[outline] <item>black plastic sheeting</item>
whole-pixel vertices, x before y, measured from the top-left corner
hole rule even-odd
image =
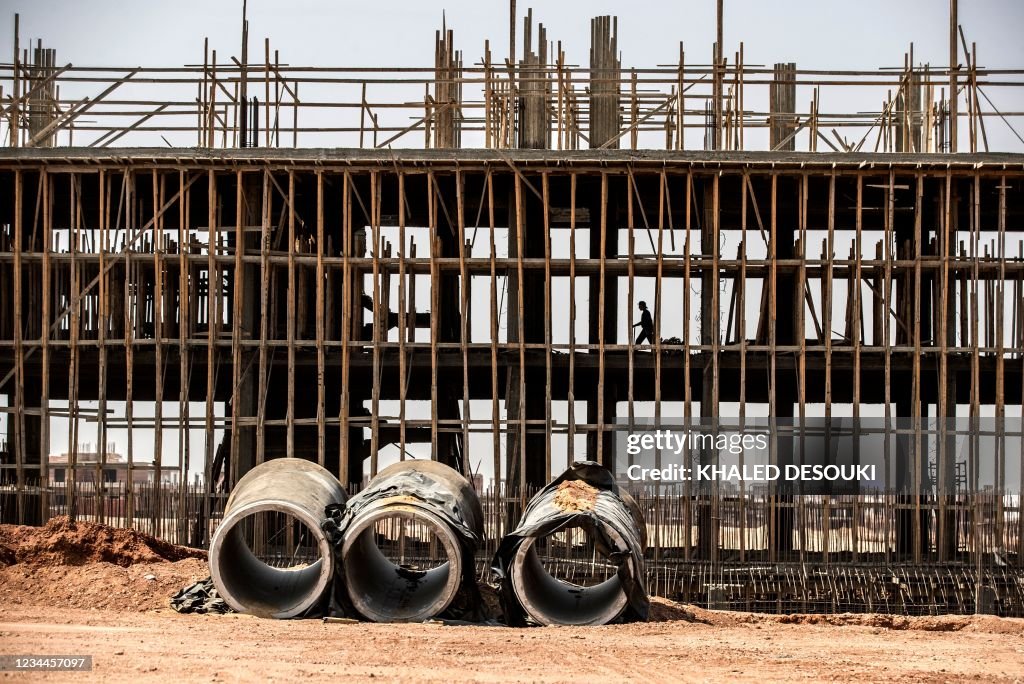
[[[509,570],[520,545],[528,539],[547,536],[572,526],[582,527],[594,538],[598,551],[618,567],[617,575],[627,596],[627,607],[617,622],[647,621],[650,604],[644,577],[644,562],[645,530],[640,529],[630,507],[636,507],[627,493],[621,492],[610,471],[596,462],[582,461],[574,464],[556,479],[536,494],[528,504],[517,529],[503,539],[492,561],[492,570],[500,580],[502,606],[506,623],[513,626],[523,626],[532,623],[514,592]],[[580,480],[598,490],[594,510],[566,512],[556,506],[554,500],[559,485],[570,480]],[[615,525],[627,545],[620,549],[608,533],[609,525]]]
[[[170,606],[179,613],[198,613],[202,614],[209,613],[221,614],[235,612],[219,596],[211,578],[207,578],[182,589],[170,599]]]
[[[423,507],[442,518],[456,533],[459,538],[463,572],[458,593],[445,611],[438,615],[436,619],[495,624],[481,597],[476,580],[474,556],[480,539],[467,518],[475,515],[470,511],[463,511],[461,502],[444,488],[439,487],[429,474],[412,470],[397,473],[370,487],[344,503],[327,506],[321,527],[327,534],[334,553],[334,578],[322,599],[299,618],[344,617],[366,620],[351,603],[347,593],[342,555],[345,532],[359,513],[370,504],[381,499],[402,496],[404,504]],[[183,589],[171,599],[171,606],[180,613],[225,613],[234,611],[218,596],[211,579],[207,578]]]
[[[341,561],[345,532],[360,512],[370,504],[382,499],[401,496],[404,504],[422,507],[443,518],[459,537],[463,573],[458,593],[450,605],[436,618],[477,622],[487,619],[476,581],[474,555],[480,539],[468,520],[472,513],[462,509],[459,499],[438,486],[429,474],[413,470],[399,472],[364,490],[343,504],[334,504],[326,508],[324,521],[321,525],[335,551],[334,578],[324,599],[304,617],[350,617],[365,619],[351,603],[346,587],[344,565]]]
[[[519,627],[532,624],[515,595],[508,570],[521,544],[527,539],[546,536],[571,526],[583,527],[592,535],[599,551],[618,567],[617,574],[627,596],[627,608],[617,621],[646,621],[649,613],[649,600],[644,579],[643,552],[645,541],[644,529],[631,510],[635,505],[627,493],[620,491],[611,473],[596,462],[578,462],[537,494],[529,503],[517,529],[503,539],[492,561],[492,569],[499,580],[500,618],[506,624]],[[480,539],[468,520],[474,513],[461,510],[460,500],[435,484],[428,473],[405,471],[388,478],[377,486],[372,486],[344,503],[327,507],[322,525],[335,552],[335,576],[323,598],[301,617],[345,617],[363,619],[348,598],[341,554],[345,532],[359,513],[372,502],[401,495],[407,505],[420,505],[443,518],[457,534],[461,546],[463,575],[458,594],[449,607],[435,618],[452,624],[467,623],[497,624],[494,607],[488,608],[476,580],[474,555]],[[211,580],[207,579],[184,589],[171,599],[172,606],[177,612],[222,613],[232,611],[217,594]],[[594,510],[565,512],[553,504],[559,484],[579,479],[598,490]],[[625,548],[618,548],[606,530],[613,524],[626,542]]]

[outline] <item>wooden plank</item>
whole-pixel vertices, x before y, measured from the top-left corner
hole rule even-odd
[[[381,373],[380,342],[386,341],[387,331],[386,325],[387,313],[382,307],[383,301],[381,290],[380,260],[383,241],[380,226],[380,177],[378,172],[371,172],[369,177],[370,185],[370,237],[372,244],[371,252],[372,264],[371,268],[372,286],[372,367],[370,429],[371,433],[370,456],[370,477],[375,476],[378,470],[379,432],[379,414]]]
[[[862,281],[863,219],[863,176],[857,173],[856,186],[855,227],[854,245],[855,259],[855,276],[852,293],[854,302],[853,371],[852,413],[854,428],[854,462],[859,464],[861,383],[861,346],[863,339]],[[851,533],[853,550],[852,555],[854,562],[859,561],[860,549],[859,519],[855,512],[855,523],[852,527]]]
[[[576,210],[577,192],[577,173],[570,173],[570,214],[569,237],[569,319],[567,407],[567,425],[568,434],[567,465],[571,465],[575,458],[576,425],[575,404],[575,368],[576,346],[576,228],[577,214]]]
[[[769,263],[768,327],[769,349],[769,417],[772,435],[769,444],[769,457],[771,463],[778,464],[778,433],[774,418],[777,414],[776,392],[777,374],[777,332],[776,327],[778,262],[777,251],[777,174],[771,173],[770,215],[770,234],[768,255]],[[773,492],[770,498],[768,517],[769,521],[768,539],[769,543],[769,562],[778,561],[777,538],[780,532],[776,527],[779,508],[778,496]]]
[[[428,171],[427,181],[430,251],[431,258],[430,263],[431,324],[430,329],[431,371],[431,439],[433,460],[441,460],[439,433],[439,399],[438,345],[440,336],[441,298],[438,258],[442,256],[442,243],[439,234],[438,198],[436,180],[432,171]]]
[[[683,299],[683,354],[684,422],[689,428],[692,418],[691,353],[690,349],[691,293],[690,273],[691,269],[691,209],[693,205],[693,188],[692,173],[689,169],[686,174],[685,199],[685,221]],[[685,505],[683,518],[684,532],[684,560],[690,561],[692,550],[692,499],[691,482],[688,478],[684,484]],[[684,448],[684,458],[688,464],[691,460],[691,454],[689,444]]]
[[[297,307],[296,294],[296,276],[295,253],[297,241],[295,219],[295,174],[293,170],[288,171],[288,231],[286,301],[287,378],[286,439],[285,457],[295,457],[295,357],[296,323],[295,311]]]
[[[341,340],[341,369],[339,431],[340,446],[339,469],[339,479],[347,490],[350,486],[350,400],[351,393],[349,389],[350,373],[350,341],[352,333],[353,293],[351,255],[353,247],[353,238],[351,198],[351,173],[346,170],[343,175],[342,209],[343,273],[343,318]]]
[[[13,247],[14,255],[13,274],[14,324],[13,328],[16,378],[14,397],[15,416],[13,416],[15,444],[9,446],[14,450],[16,474],[16,517],[19,524],[24,524],[26,519],[24,494],[25,482],[24,466],[26,461],[25,384],[24,354],[22,347],[22,311],[23,295],[22,291],[23,207],[24,180],[22,171],[19,169],[14,172],[14,222]]]
[[[599,313],[598,324],[598,358],[597,413],[598,420],[597,427],[597,459],[600,464],[605,465],[604,451],[605,411],[605,365],[606,347],[605,329],[606,263],[608,195],[608,173],[601,173],[600,219],[600,254],[598,308]]]
[[[399,360],[399,459],[404,461],[406,453],[406,404],[408,389],[408,362],[406,344],[409,323],[407,298],[414,293],[414,289],[407,294],[407,279],[416,277],[406,273],[406,199],[405,174],[401,171],[397,171],[398,190],[397,207],[399,229],[398,290],[398,338]],[[415,326],[415,318],[412,325]]]
[[[501,461],[501,432],[499,422],[498,371],[498,336],[499,322],[496,263],[495,215],[493,177],[489,168],[486,177],[486,186],[488,210],[489,238],[490,294],[490,360],[492,403],[491,428],[492,432],[493,468],[493,492],[501,493],[502,474]],[[511,454],[505,456],[510,459]]]
[[[805,306],[811,306],[812,302],[807,302],[805,298],[807,291],[807,276],[806,265],[807,257],[809,176],[805,172],[801,177],[799,196],[799,241],[799,253],[800,265],[797,270],[796,289],[798,300],[795,333],[798,339],[799,351],[797,357],[797,387],[799,434],[799,459],[801,467],[806,461],[806,336]],[[799,525],[800,561],[805,562],[807,558],[807,534],[808,524]],[[805,497],[799,496],[796,500],[800,520],[806,520]]]
[[[948,477],[949,460],[953,455],[948,453],[947,419],[956,409],[948,404],[949,373],[948,368],[948,345],[950,333],[948,316],[951,304],[950,295],[949,250],[951,238],[955,235],[952,224],[952,172],[947,168],[943,197],[944,201],[941,242],[942,258],[939,316],[939,385],[938,408],[939,430],[937,464],[937,473],[939,497],[937,516],[938,527],[936,536],[937,560],[941,562],[947,560],[949,547],[949,514],[947,502],[950,483]]]
[[[528,424],[526,410],[526,394],[525,375],[526,371],[525,350],[525,327],[523,314],[524,308],[524,295],[523,291],[524,275],[523,257],[525,246],[525,230],[522,191],[523,177],[517,172],[514,185],[516,228],[516,257],[518,317],[517,325],[518,359],[518,378],[519,384],[518,399],[519,437],[517,441],[519,449],[518,460],[520,504],[525,507],[528,498],[527,461],[527,440]]]
[[[188,511],[191,456],[190,408],[189,397],[191,370],[191,355],[188,342],[192,335],[191,322],[186,314],[189,310],[190,286],[187,246],[189,224],[189,193],[179,193],[178,258],[179,279],[178,288],[179,295],[177,304],[178,326],[179,382],[179,459],[181,478],[179,485],[179,511]],[[189,536],[188,521],[183,513],[179,536],[179,544],[193,544]],[[185,188],[187,172],[179,168],[178,179],[179,188]],[[240,299],[240,288],[236,285],[233,295],[234,300]],[[236,225],[236,235],[240,232],[241,222]],[[233,435],[231,445],[237,445],[237,440]],[[234,435],[235,423],[232,419],[232,430]],[[232,455],[232,464],[237,460]],[[238,387],[237,381],[233,386]]]
[[[133,285],[137,283],[136,272],[138,268],[133,265],[130,250],[125,252],[124,313],[125,375],[126,380],[125,421],[127,426],[126,453],[127,464],[125,477],[129,483],[134,483],[134,378],[135,319],[133,315],[132,297]],[[135,174],[130,168],[125,168],[125,190],[123,202],[126,230],[131,230],[135,223]],[[132,525],[136,524],[135,486],[128,486],[127,509],[127,518]],[[205,517],[209,520],[210,485],[209,469],[211,461],[207,459],[207,476],[204,480],[205,492]]]
[[[748,177],[741,184],[741,237],[739,251],[740,266],[739,271],[739,285],[737,297],[737,336],[740,354],[740,372],[738,417],[741,427],[746,425],[747,343],[746,336],[746,311],[745,307],[747,266]],[[740,562],[744,562],[746,558],[748,529],[747,524],[747,501],[748,497],[745,481],[741,479],[739,485],[739,554]],[[744,468],[744,453],[740,453],[740,468]]]
[[[163,414],[165,354],[163,338],[163,294],[164,284],[163,264],[160,256],[163,240],[163,215],[155,216],[157,209],[162,203],[161,182],[162,174],[153,169],[151,176],[154,217],[152,224],[153,279],[153,326],[155,343],[154,418],[154,464],[153,468],[154,476],[153,503],[152,509],[154,529],[158,531],[164,520],[163,511],[164,503],[162,482],[163,462]],[[208,412],[211,418],[210,425],[212,425],[212,391],[207,394]],[[211,264],[213,263],[212,244],[214,233],[211,227]],[[212,428],[208,433],[208,439],[212,439]],[[213,295],[209,294],[208,298],[212,303]],[[213,316],[211,312],[210,319],[212,326]],[[211,267],[210,282],[213,280]]]
[[[78,345],[80,326],[81,299],[80,294],[80,273],[77,254],[79,250],[81,226],[80,186],[78,174],[72,172],[69,176],[69,186],[70,202],[69,238],[71,255],[70,266],[70,274],[72,301],[76,303],[72,309],[69,330],[70,359],[68,379],[68,413],[70,421],[68,439],[68,465],[66,481],[67,485],[66,496],[68,517],[74,521],[78,515],[77,504],[78,428],[78,376],[80,360]]]
[[[214,399],[216,395],[216,376],[215,372],[217,356],[216,341],[218,334],[217,321],[220,315],[219,301],[218,272],[216,253],[215,236],[220,234],[214,230],[219,225],[217,208],[219,201],[215,171],[211,169],[207,171],[207,218],[209,230],[207,252],[207,272],[208,276],[207,297],[206,395],[204,423],[206,432],[204,441],[205,457],[209,468],[215,458],[214,431]],[[223,472],[225,480],[230,479],[230,473]],[[210,482],[207,486],[211,489],[216,483]],[[232,488],[237,481],[227,483]],[[211,471],[211,475],[217,475]]]
[[[1004,492],[1008,489],[1006,479],[1007,453],[1005,427],[1005,358],[1006,352],[1004,334],[1006,259],[1006,192],[1008,188],[1006,176],[1000,176],[997,225],[998,234],[994,257],[998,259],[1000,273],[995,295],[995,352],[996,356],[995,389],[996,448],[995,453],[996,471],[995,492]],[[1006,500],[1004,496],[995,496],[996,507],[994,536],[998,544],[1003,545],[1005,537],[1006,514],[1005,510]]]
[[[323,467],[326,460],[326,359],[325,343],[326,339],[325,282],[326,275],[324,263],[325,247],[324,173],[319,169],[316,173],[316,204],[317,208],[316,227],[316,280],[315,295],[316,299],[315,328],[317,367],[317,463]]]
[[[924,531],[921,526],[922,508],[921,492],[923,484],[922,455],[921,357],[922,353],[921,324],[922,276],[921,266],[922,262],[923,196],[924,177],[919,172],[916,176],[915,199],[914,248],[913,327],[913,340],[914,350],[912,368],[912,416],[914,420],[913,481],[914,520],[913,525],[913,556],[915,564],[921,562]]]
[[[465,233],[464,190],[464,178],[460,170],[457,170],[455,179],[456,187],[457,217],[457,234],[459,254],[460,312],[460,337],[459,341],[461,354],[463,383],[461,428],[462,446],[462,462],[463,474],[470,478],[474,472],[470,458],[470,418],[469,367],[468,346],[470,339],[469,317],[470,313],[470,282],[466,264],[467,243]]]
[[[550,199],[549,174],[544,173],[542,177],[544,244],[544,334],[545,356],[545,460],[544,480],[545,484],[550,481],[553,475],[552,470],[552,433],[553,429],[552,412],[552,350],[551,251]]]
[[[635,254],[634,195],[635,186],[631,181],[627,186],[627,298],[626,302],[627,324],[627,337],[626,341],[627,349],[627,428],[630,434],[634,432],[635,411],[634,400],[635,378],[634,358],[635,348],[632,337],[634,330],[634,305],[636,301],[635,290]],[[628,465],[633,465],[633,460],[630,454]]]
[[[104,270],[108,237],[109,208],[106,199],[107,189],[107,175],[106,170],[101,169],[98,176],[99,212],[98,228],[100,233],[100,242],[97,257],[100,273],[98,311],[99,316],[96,327],[98,351],[97,408],[98,418],[97,423],[98,453],[95,482],[104,482],[103,473],[107,464],[107,352],[106,339],[108,282]],[[99,487],[96,499],[96,519],[102,524],[106,524],[106,492],[104,487]]]
[[[269,261],[272,200],[270,188],[270,170],[264,169],[261,196],[261,243],[260,254],[261,258],[260,271],[261,282],[259,352],[256,442],[256,465],[262,464],[266,457],[266,408],[269,368],[271,360],[269,356],[268,338],[270,334],[269,327],[269,295],[271,275],[271,266]]]
[[[232,296],[232,331],[231,348],[232,362],[231,441],[231,461],[230,476],[233,483],[241,476],[240,455],[240,424],[243,417],[240,405],[240,393],[242,381],[242,362],[243,304],[245,292],[245,284],[243,258],[246,251],[245,246],[244,223],[246,199],[244,192],[245,181],[243,172],[238,170],[235,177],[236,185],[235,210],[236,215],[234,261],[234,282]],[[188,284],[186,277],[186,263],[183,255],[181,264],[183,301]],[[184,256],[184,233],[180,238],[182,247],[181,252]],[[180,310],[184,312],[188,309],[182,305]],[[182,329],[186,327],[183,320]]]
[[[50,324],[52,291],[51,253],[53,228],[52,221],[52,187],[53,181],[47,170],[42,169],[39,176],[42,199],[43,222],[42,227],[42,261],[40,346],[42,350],[41,359],[41,373],[42,381],[40,405],[40,484],[41,488],[40,505],[41,521],[50,518],[50,480],[49,467],[50,445],[50,342],[51,328]]]

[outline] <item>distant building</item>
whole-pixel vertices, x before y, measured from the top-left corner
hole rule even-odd
[[[128,483],[129,470],[126,456],[114,450],[112,445],[108,448],[104,459],[102,454],[95,450],[95,445],[84,445],[76,454],[75,464],[76,478],[79,483],[96,482],[98,464],[103,463],[100,474],[101,481],[105,484]],[[68,453],[49,455],[49,478],[51,483],[59,484],[68,481],[68,465],[72,456]],[[135,484],[154,482],[155,468],[151,462],[134,462],[131,469],[131,479]],[[176,465],[161,469],[160,479],[163,484],[176,484],[180,478]]]

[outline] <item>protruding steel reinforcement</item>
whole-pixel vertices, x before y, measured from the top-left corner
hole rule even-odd
[[[517,529],[502,541],[492,565],[502,582],[502,595],[509,624],[520,624],[530,621],[546,625],[601,625],[623,618],[646,620],[649,604],[644,581],[643,551],[646,544],[645,525],[640,509],[629,494],[618,489],[610,472],[596,463],[582,462],[573,466],[535,496],[529,503]],[[579,586],[552,576],[545,567],[537,550],[537,541],[573,527],[582,528],[594,541],[597,552],[619,568],[615,575],[593,586]]]
[[[470,482],[452,468],[434,461],[411,460],[394,464],[381,471],[346,507],[340,559],[343,568],[345,589],[351,606],[362,616],[375,622],[412,622],[430,619],[447,609],[462,587],[474,583],[474,552],[483,530],[482,508]],[[392,562],[378,546],[377,523],[396,518],[410,525],[421,525],[434,535],[446,560],[429,570],[411,568]]]
[[[327,505],[344,503],[347,497],[338,480],[320,465],[298,458],[279,458],[258,465],[238,481],[227,503],[223,520],[212,538],[209,553],[209,564],[214,585],[227,604],[237,611],[265,617],[286,618],[299,616],[318,603],[329,587],[334,570],[333,550],[321,525]],[[246,540],[245,526],[266,512],[287,515],[301,523],[312,537],[319,559],[307,565],[288,568],[272,567],[256,556]]]

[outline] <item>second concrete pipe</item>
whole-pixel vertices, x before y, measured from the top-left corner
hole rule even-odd
[[[367,487],[347,503],[340,529],[343,539],[340,556],[344,574],[344,585],[351,607],[363,617],[376,622],[410,622],[427,620],[444,611],[452,602],[464,584],[474,581],[474,553],[483,531],[483,514],[478,498],[469,481],[452,468],[434,461],[408,460],[387,467],[371,480]],[[395,564],[378,546],[377,524],[388,519],[400,519],[408,524],[422,526],[432,534],[445,558],[443,562],[426,571]]]

